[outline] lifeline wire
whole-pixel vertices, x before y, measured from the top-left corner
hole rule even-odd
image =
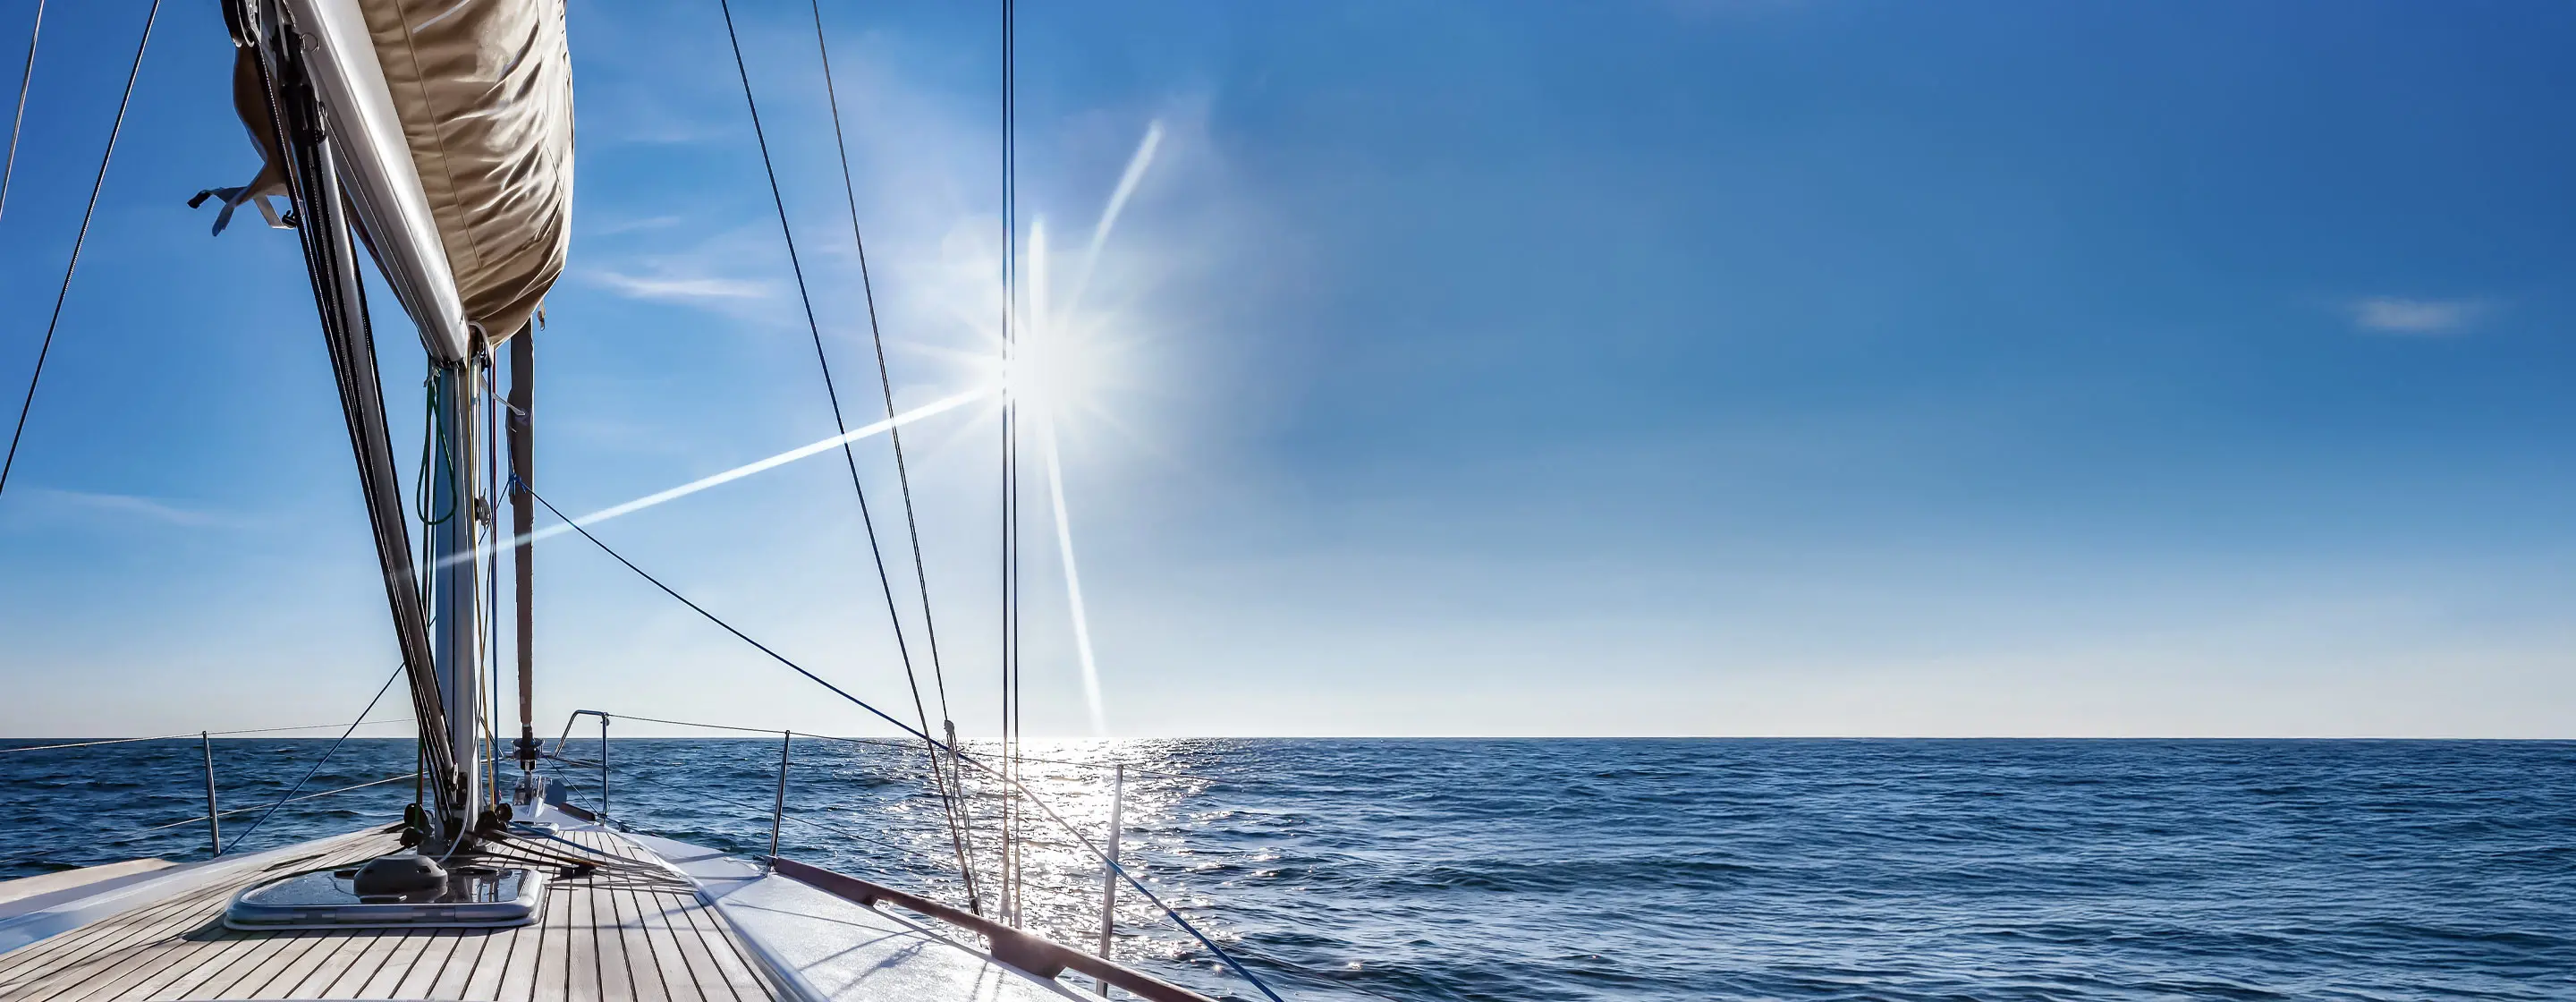
[[[96,208],[155,22],[161,0],[152,1],[108,139],[40,348],[5,459],[0,459],[0,490],[4,490],[32,405],[32,401],[46,363],[72,279]]]
[[[179,739],[204,736],[220,736],[324,729],[344,725],[336,723],[285,727],[215,731],[162,736],[140,737],[0,748],[0,754],[46,750],[56,750],[138,742]],[[411,723],[409,718],[360,721],[360,726],[389,723]]]
[[[1267,984],[1244,968],[1231,954],[1195,927],[1144,884],[1075,829],[1073,825],[1011,777],[949,745],[939,745],[953,757],[1000,779],[1070,834],[1076,842],[1125,880],[1128,885],[1163,911],[1166,916],[1274,1002],[1284,1002]],[[603,552],[658,589],[768,657],[899,730],[937,744],[936,740],[823,678],[757,640],[675,590],[610,547],[586,529],[576,525],[574,529]],[[532,489],[528,495],[562,521],[563,513]]]
[[[37,0],[31,30],[6,160],[0,163],[0,211],[4,211],[11,180],[14,173],[14,160],[18,147],[41,29],[46,0]]]
[[[403,678],[407,665],[397,667],[357,717],[283,798],[269,806],[251,826],[233,840],[230,846],[224,847],[227,852],[237,848],[271,816],[279,806],[289,802],[329,759],[374,708],[396,679]]]
[[[1124,768],[1132,774],[1220,783],[1216,777],[1156,770],[1138,763],[1108,762],[1092,762],[1023,756],[1023,761],[1065,765],[1096,769]],[[646,717],[630,714],[613,714],[617,719],[668,724],[679,726],[762,734],[783,734],[782,729],[738,726]],[[912,742],[878,738],[864,738],[797,732],[797,736],[832,742],[909,748]]]
[[[290,802],[302,802],[413,778],[418,773],[408,773],[294,798]],[[207,816],[195,816],[181,820],[136,830],[128,836],[100,843],[104,845],[114,845],[132,841],[150,833],[205,821]],[[226,816],[262,809],[258,804],[219,811],[217,816]]]

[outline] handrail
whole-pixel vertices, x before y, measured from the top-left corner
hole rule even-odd
[[[856,877],[844,875],[774,855],[769,858],[774,873],[872,909],[882,900],[985,936],[994,960],[1049,981],[1070,969],[1154,1002],[1215,1002],[1210,997],[1135,970],[960,909]]]

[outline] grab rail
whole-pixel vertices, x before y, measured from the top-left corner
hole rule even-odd
[[[993,959],[1040,978],[1052,980],[1070,969],[1155,1002],[1215,1002],[1209,997],[1115,963],[954,907],[868,881],[771,855],[772,872],[872,909],[882,900],[985,936]]]

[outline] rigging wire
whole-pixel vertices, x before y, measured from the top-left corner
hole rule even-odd
[[[485,736],[484,756],[488,775],[487,802],[495,808],[500,804],[499,781],[500,660],[499,655],[498,592],[499,456],[502,445],[499,421],[499,394],[493,375],[495,358],[488,344],[481,355],[479,372],[484,386],[484,452],[486,460],[485,501],[481,504],[478,541],[486,593],[483,606],[478,611],[483,627],[480,640],[489,683],[481,706]]]
[[[130,103],[162,0],[152,0],[114,120],[51,313],[5,459],[0,459],[0,491],[4,491],[43,370],[49,354],[77,264],[84,245]],[[33,52],[31,43],[30,59],[32,64]]]
[[[4,212],[11,181],[14,174],[14,162],[19,143],[38,45],[45,8],[45,0],[37,0],[19,93],[5,162],[0,162],[0,212]]]
[[[257,830],[278,808],[291,800],[331,757],[375,707],[397,679],[404,678],[408,665],[398,665],[359,715],[283,797],[269,806],[251,826],[233,839],[230,845],[224,847],[224,852],[234,851]]]
[[[313,730],[344,726],[339,723],[251,729],[222,730],[173,735],[96,740],[31,746],[0,747],[0,754],[49,750],[71,749],[96,746],[209,736],[219,736]],[[410,718],[391,718],[387,719],[361,721],[360,726],[389,723],[411,723]]]
[[[497,807],[500,802],[499,787],[500,654],[498,611],[498,548],[495,544],[499,525],[498,467],[501,444],[498,421],[498,394],[492,378],[493,357],[487,346],[481,371],[485,385],[485,433],[486,477],[483,488],[485,495],[479,546],[485,553],[482,568],[486,590],[481,614],[484,622],[483,651],[488,686],[482,703],[489,804]]]
[[[443,524],[454,515],[457,500],[453,495],[447,498],[446,510],[433,515],[432,510],[436,505],[437,493],[434,489],[433,458],[446,461],[451,468],[454,464],[453,445],[449,438],[436,384],[435,373],[424,380],[425,404],[425,425],[422,452],[415,484],[415,514],[425,528]],[[423,579],[420,584],[424,602],[428,601],[429,577],[436,565],[428,556],[431,551],[424,548]],[[430,546],[425,532],[424,547]]]
[[[882,398],[888,419],[896,417],[890,375],[862,229],[855,201],[855,189],[819,1],[810,0],[817,44],[833,129]],[[929,658],[944,723],[952,719],[944,682],[944,672],[926,576],[926,566],[899,428],[888,428],[917,585]],[[932,766],[961,869],[966,868],[971,849],[971,833],[965,830],[950,795],[955,763],[951,762],[948,774],[940,771],[936,751],[931,749]],[[889,583],[885,586],[889,612],[896,622],[896,638],[923,732],[931,730]],[[882,584],[885,574],[881,558],[878,567]]]
[[[292,798],[284,803],[291,803],[307,801],[414,778],[416,773],[403,774]],[[132,841],[150,833],[206,821],[208,817],[201,815],[133,831],[127,836],[99,843],[101,845],[117,845]],[[263,809],[261,804],[217,811],[218,818]]]
[[[1064,765],[1096,769],[1122,768],[1132,774],[1210,782],[1223,781],[1215,777],[1153,769],[1140,763],[1116,762],[1095,762],[1023,756],[1022,761]],[[620,713],[614,715],[617,719],[668,724],[678,726],[772,735],[784,733],[780,728],[762,728],[647,717]],[[903,748],[912,747],[912,742],[881,738],[867,738],[796,732],[796,736],[831,742]]]
[[[1154,892],[1044,802],[1030,794],[1017,780],[950,744],[942,747],[958,760],[995,777],[1064,830],[1089,853],[1121,877],[1132,889],[1161,909],[1164,915],[1274,1002],[1283,1002],[1277,994]],[[713,624],[782,665],[886,723],[913,736],[933,740],[892,715],[818,675],[746,633],[651,575],[586,529],[575,524],[574,530],[611,558]],[[569,521],[560,509],[531,488],[528,495],[560,520]]]
[[[1002,411],[1002,536],[1001,749],[1006,799],[1001,806],[1002,843],[999,861],[1003,875],[1006,919],[1016,928],[1020,922],[1017,798],[1007,796],[1019,773],[1014,763],[1019,741],[1020,621],[1018,446],[1018,395],[1008,382],[1018,379],[1018,293],[1016,200],[1016,0],[1001,0],[1001,157],[1003,322],[1005,393]]]
[[[750,118],[804,314],[823,379],[836,429],[844,438],[841,449],[859,509],[906,673],[918,700],[918,687],[893,590],[856,462],[854,447],[846,440],[848,428],[821,334],[774,164],[768,145],[728,0],[718,0]],[[966,857],[962,836],[957,847],[961,861]]]

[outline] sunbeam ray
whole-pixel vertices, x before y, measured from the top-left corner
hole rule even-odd
[[[1065,316],[1070,317],[1078,311],[1091,280],[1100,254],[1110,233],[1142,180],[1159,147],[1164,131],[1162,121],[1156,120],[1149,124],[1148,130],[1130,160],[1091,235],[1081,267],[1065,306]]]
[[[1050,505],[1067,592],[1068,605],[1091,725],[1095,736],[1106,736],[1105,711],[1090,635],[1063,487],[1053,404],[1054,396],[1047,381],[1054,373],[1044,368],[1057,347],[1050,337],[1055,317],[1049,310],[1050,270],[1045,222],[1042,217],[1032,222],[1028,245],[1031,324],[1027,340],[1028,389],[1036,391],[1022,396],[1030,404],[1045,461]],[[1121,197],[1133,187],[1131,183],[1121,182]],[[1138,173],[1131,165],[1128,182]],[[1024,387],[1013,387],[1017,395]]]
[[[698,479],[679,486],[576,517],[569,522],[559,523],[446,558],[439,566],[487,556],[491,551],[513,548],[522,543],[539,542],[570,531],[626,515],[761,472],[931,417],[995,394],[1000,387],[985,387],[956,394],[877,422]]]

